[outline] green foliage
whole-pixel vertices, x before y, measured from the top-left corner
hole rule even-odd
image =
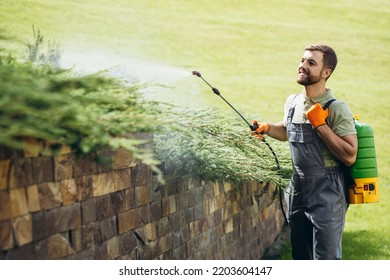
[[[36,32],[34,24],[32,28],[33,30],[33,39],[34,39],[33,43],[27,43],[28,52],[28,56],[27,60],[33,63],[43,65],[49,65],[53,67],[59,67],[62,53],[61,52],[60,47],[58,43],[48,41],[48,45],[46,53],[42,53],[42,45],[44,41],[39,28]]]
[[[239,119],[226,117],[214,108],[196,111],[172,109],[171,113],[179,130],[171,131],[155,135],[155,149],[158,158],[163,164],[163,169],[169,173],[187,175],[213,181],[260,181],[273,182],[279,185],[284,185],[289,172],[289,158],[287,150],[280,145],[274,145],[282,169],[280,174],[270,149],[266,144],[250,134],[248,129]]]
[[[4,79],[0,86],[0,146],[15,149],[25,149],[25,138],[34,138],[53,143],[51,147],[54,151],[64,145],[69,146],[78,154],[84,154],[108,147],[115,149],[124,148],[132,151],[134,156],[150,165],[161,175],[160,171],[156,166],[161,161],[161,167],[169,173],[192,176],[214,181],[246,181],[251,180],[273,182],[279,185],[284,184],[282,176],[268,147],[259,139],[252,137],[240,120],[225,117],[215,109],[192,111],[188,109],[179,110],[171,105],[143,100],[137,92],[137,87],[123,84],[123,81],[103,76],[104,73],[82,76],[76,76],[70,71],[55,67],[59,52],[49,46],[47,54],[42,52],[43,36],[33,27],[34,42],[28,45],[28,63],[17,62],[12,56],[0,54],[0,76]],[[155,135],[155,154],[140,147],[146,142],[133,136],[139,132],[158,132],[158,128],[166,130]],[[285,161],[284,170],[288,172],[285,154],[279,153],[279,160]]]
[[[24,148],[24,142],[27,137],[43,140],[53,143],[53,150],[57,149],[64,145],[69,146],[78,154],[89,153],[104,148],[110,147],[114,149],[123,148],[132,151],[135,157],[153,166],[157,164],[151,151],[144,149],[139,145],[146,142],[135,138],[134,133],[156,131],[153,121],[159,112],[157,103],[144,101],[137,93],[137,87],[126,86],[118,80],[105,77],[101,74],[96,74],[79,77],[72,76],[71,72],[46,65],[37,66],[30,63],[20,63],[11,57],[0,54],[0,75],[2,79],[0,86],[0,146],[12,149],[19,149]]]

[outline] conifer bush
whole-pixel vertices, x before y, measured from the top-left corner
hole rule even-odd
[[[61,54],[57,45],[49,44],[46,54],[42,48],[43,36],[33,28],[34,42],[27,45],[28,49],[28,60],[22,63],[0,49],[0,147],[11,149],[27,149],[32,147],[25,146],[25,138],[33,138],[51,143],[53,153],[63,146],[68,146],[78,155],[89,153],[107,148],[116,149],[123,148],[131,151],[134,157],[151,166],[163,183],[161,169],[170,174],[195,177],[206,180],[217,181],[249,181],[272,182],[278,185],[284,185],[290,171],[287,148],[278,142],[271,143],[276,153],[279,167],[268,145],[251,135],[240,119],[226,116],[214,108],[199,110],[191,110],[143,98],[138,85],[130,85],[121,80],[104,75],[104,72],[81,76],[67,69],[61,69],[58,62]],[[144,144],[153,140],[142,140],[135,136],[140,132],[154,133],[153,150],[145,148]]]

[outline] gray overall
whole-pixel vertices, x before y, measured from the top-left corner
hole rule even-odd
[[[290,145],[293,168],[293,173],[289,187],[285,192],[291,231],[291,238],[292,254],[294,259],[341,259],[341,249],[342,235],[347,207],[345,196],[344,183],[344,175],[341,169],[337,167],[326,168],[321,150],[321,141],[315,130],[310,123],[296,124],[292,123],[295,106],[289,109],[286,126],[288,139]]]

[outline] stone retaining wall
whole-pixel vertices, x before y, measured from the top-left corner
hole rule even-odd
[[[41,150],[34,154],[0,151],[0,259],[260,259],[268,247],[272,245],[282,229],[284,222],[275,186],[250,182],[242,184],[206,182],[189,178],[172,177],[166,176],[166,184],[160,184],[150,168],[134,160],[129,152],[123,150],[115,151],[106,151],[77,158],[74,154],[66,150],[54,157]],[[96,159],[103,154],[113,160],[111,165],[99,164]]]

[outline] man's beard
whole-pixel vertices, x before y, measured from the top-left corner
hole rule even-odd
[[[309,86],[318,82],[321,80],[321,76],[320,75],[316,76],[314,76],[309,73],[303,73],[306,74],[306,77],[302,78],[299,77],[299,73],[298,75],[297,82],[298,83],[304,86]]]

